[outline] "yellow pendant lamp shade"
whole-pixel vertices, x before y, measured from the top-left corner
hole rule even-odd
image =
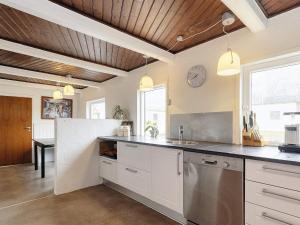
[[[57,89],[58,90],[54,90],[53,93],[53,99],[57,100],[62,99],[63,99],[63,95],[61,91]]]
[[[67,81],[70,81],[66,83],[68,83],[70,84],[65,85],[67,86],[64,86],[64,95],[69,96],[73,96],[75,93],[75,91],[72,85],[71,86],[70,83],[72,77],[69,73],[66,77]]]
[[[230,49],[228,49],[228,51],[222,55],[221,56],[219,59],[218,64],[217,74],[221,76],[228,76],[235,75],[240,73],[240,58],[238,54],[234,52]]]
[[[64,88],[64,95],[69,96],[73,96],[75,94],[75,90],[74,90],[73,86],[68,84],[68,86],[67,84]]]
[[[140,81],[140,85],[139,90],[144,91],[148,91],[153,89],[153,81],[151,77],[147,76],[143,76]]]
[[[152,78],[147,75],[148,74],[147,71],[147,64],[149,56],[145,55],[142,57],[145,58],[145,68],[146,72],[144,76],[140,79],[139,90],[142,91],[148,91],[153,89],[154,84]]]

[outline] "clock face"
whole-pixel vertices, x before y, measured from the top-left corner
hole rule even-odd
[[[194,88],[199,87],[205,82],[206,78],[206,69],[201,65],[198,65],[191,67],[188,72],[187,77],[187,81],[188,85]]]

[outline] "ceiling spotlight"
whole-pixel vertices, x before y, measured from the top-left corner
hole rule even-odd
[[[184,40],[182,35],[178,35],[176,39],[178,43],[179,42],[182,42]]]

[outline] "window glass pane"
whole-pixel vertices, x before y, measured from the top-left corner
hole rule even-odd
[[[105,101],[99,101],[90,103],[91,104],[90,107],[91,119],[105,119]]]
[[[284,143],[284,127],[289,121],[289,117],[282,115],[286,112],[295,112],[300,111],[300,64],[287,66],[258,72],[251,73],[251,86],[252,94],[251,99],[252,105],[252,109],[257,115],[257,121],[261,132],[265,140],[271,144],[279,144]]]
[[[159,130],[159,135],[164,135],[166,131],[165,132],[166,126],[166,89],[164,88],[158,88],[153,90],[145,92],[144,95],[144,120],[143,122],[146,128],[146,122],[151,121],[156,122]]]

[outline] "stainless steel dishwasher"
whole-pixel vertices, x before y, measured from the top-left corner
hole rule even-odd
[[[184,152],[184,216],[189,222],[189,224],[210,225],[244,225],[244,183],[243,179],[244,163],[243,159],[214,155],[190,152]]]

